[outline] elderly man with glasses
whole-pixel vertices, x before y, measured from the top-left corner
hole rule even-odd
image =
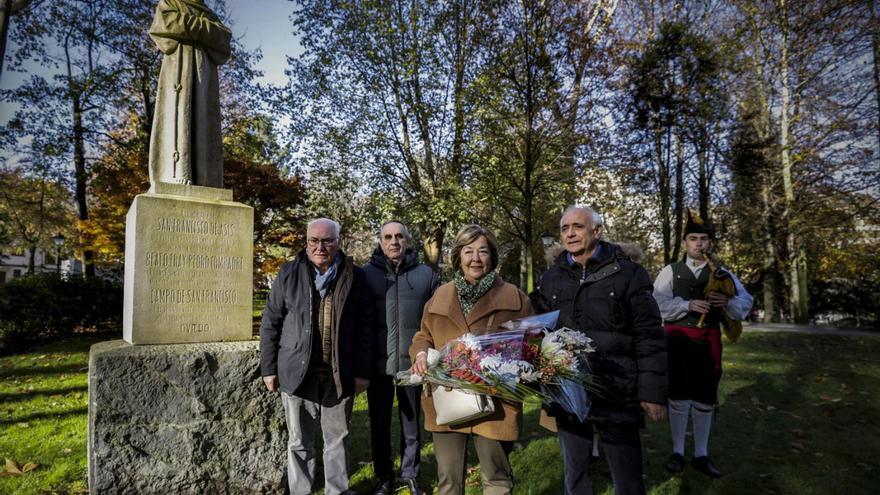
[[[261,327],[261,372],[265,385],[270,392],[280,391],[288,427],[288,482],[291,495],[314,493],[315,457],[315,431],[320,424],[324,447],[323,456],[325,491],[328,495],[348,492],[349,473],[347,463],[349,425],[354,395],[368,388],[373,354],[373,325],[372,302],[363,272],[339,248],[340,226],[334,220],[320,218],[309,223],[307,229],[307,247],[293,260],[283,265],[273,285],[263,315]]]

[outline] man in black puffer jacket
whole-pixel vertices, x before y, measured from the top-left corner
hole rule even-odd
[[[593,340],[596,351],[590,355],[591,368],[599,390],[591,396],[592,404],[587,421],[583,423],[573,416],[557,410],[551,411],[556,421],[564,463],[565,494],[592,493],[588,467],[593,446],[593,428],[598,431],[605,456],[608,461],[617,494],[645,494],[642,476],[642,458],[639,429],[643,422],[643,411],[653,422],[664,419],[666,396],[666,341],[657,304],[652,296],[653,284],[645,269],[628,258],[617,245],[601,241],[602,218],[590,208],[573,206],[565,210],[560,223],[564,251],[541,279],[540,286],[531,296],[537,312],[560,310],[559,325],[582,331]]]
[[[375,474],[380,483],[373,494],[382,495],[394,493],[393,480],[393,463],[391,447],[391,420],[395,391],[397,396],[400,423],[401,479],[411,493],[421,494],[417,479],[420,473],[421,426],[419,422],[421,386],[394,386],[394,374],[412,367],[408,351],[414,334],[419,330],[424,307],[439,284],[439,277],[429,266],[419,263],[417,254],[408,247],[410,236],[407,227],[398,221],[388,221],[380,228],[379,243],[370,262],[362,267],[375,304],[375,351],[371,384],[367,392],[369,410],[372,453]]]

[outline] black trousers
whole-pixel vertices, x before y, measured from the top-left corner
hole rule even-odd
[[[374,375],[367,390],[370,424],[372,454],[375,476],[382,481],[392,480],[394,475],[391,445],[391,422],[394,397],[396,392],[398,403],[398,412],[401,428],[400,434],[401,478],[417,479],[420,473],[421,428],[419,423],[421,386],[394,386],[393,377],[388,375]]]
[[[600,438],[600,444],[610,469],[616,495],[645,495],[645,488],[643,478],[643,461],[638,424],[611,424],[595,425],[588,423],[564,421],[557,421],[558,433],[564,465],[565,495],[592,495],[593,491],[588,469],[593,447],[593,428],[597,428]]]

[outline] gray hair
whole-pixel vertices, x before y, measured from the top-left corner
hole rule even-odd
[[[310,221],[307,225],[307,232],[311,229],[313,225],[321,223],[329,223],[333,229],[334,235],[338,240],[341,230],[340,224],[332,219],[326,218],[318,218]]]
[[[596,212],[593,208],[585,205],[577,205],[577,204],[568,206],[564,211],[560,219],[560,229],[562,225],[562,218],[570,212],[576,210],[583,210],[589,214],[594,227],[604,226],[604,222],[602,216]]]
[[[411,236],[407,226],[402,221],[392,219],[385,222],[380,226],[379,232],[378,236],[381,241],[382,231],[386,225],[395,223],[401,225],[403,233],[407,241],[411,241]]]

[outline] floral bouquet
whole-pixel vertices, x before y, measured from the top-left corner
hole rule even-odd
[[[589,408],[589,399],[585,388],[593,388],[587,355],[594,350],[589,339],[582,333],[565,328],[553,331],[559,311],[513,320],[502,325],[503,331],[482,335],[466,334],[449,342],[440,350],[428,349],[428,371],[423,377],[406,371],[397,374],[397,384],[414,385],[425,381],[447,387],[469,390],[477,393],[490,395],[514,402],[541,402],[546,404],[557,403],[569,412],[585,418]]]
[[[581,332],[564,328],[546,333],[541,343],[541,389],[544,395],[544,403],[548,405],[557,404],[566,411],[577,416],[581,422],[586,420],[591,404],[587,389],[595,391],[596,387],[592,379],[587,354],[595,351],[590,339]]]

